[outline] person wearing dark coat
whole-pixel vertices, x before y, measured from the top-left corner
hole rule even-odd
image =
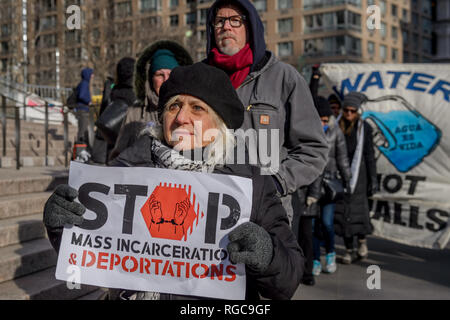
[[[118,63],[116,67],[116,75],[114,85],[109,94],[105,92],[109,96],[104,99],[110,101],[103,111],[101,111],[99,115],[104,117],[113,114],[115,117],[124,118],[126,114],[128,107],[134,105],[136,102],[136,96],[133,89],[133,76],[135,63],[135,59],[128,57],[123,57]],[[108,156],[115,144],[119,131],[115,132],[109,132],[102,137],[106,144],[106,146],[102,146],[101,144],[97,144],[99,150],[94,149],[92,156],[94,162],[104,164],[107,162]],[[102,135],[102,128],[98,126],[97,131]]]
[[[244,109],[226,73],[218,69],[202,63],[192,65],[175,68],[169,78],[161,87],[158,105],[158,110],[161,121],[160,131],[153,127],[147,127],[134,144],[123,152],[110,163],[114,166],[139,167],[153,167],[177,170],[196,171],[239,176],[251,179],[253,187],[252,205],[250,220],[239,225],[228,234],[229,242],[227,249],[231,263],[245,263],[247,284],[246,289],[246,300],[257,300],[261,296],[271,299],[291,299],[301,280],[304,261],[301,250],[290,228],[286,212],[276,194],[276,188],[272,178],[267,175],[262,175],[258,167],[247,164],[237,164],[237,149],[235,137],[230,129],[236,130],[242,125]],[[79,225],[83,223],[84,206],[73,201],[78,191],[66,185],[60,185],[46,203],[44,210],[44,222],[51,242],[57,251],[59,247],[62,227],[65,223]],[[120,298],[141,299],[193,299],[201,297],[181,296],[170,294],[143,292],[131,292],[123,290],[116,296]],[[201,121],[203,132],[194,130],[194,121]],[[214,139],[205,137],[207,127],[214,130]],[[202,158],[191,157],[195,149],[202,149]]]
[[[351,177],[345,138],[334,116],[329,104],[328,100],[320,96],[317,99],[317,107],[329,146],[328,162],[325,169],[323,176],[328,179],[336,179],[340,180],[345,189],[348,189]],[[320,219],[314,219],[313,228],[315,230],[313,238],[314,253],[313,272],[314,276],[318,276],[322,270],[322,266],[320,258],[321,254],[321,245],[322,239],[326,250],[324,273],[332,273],[336,271],[335,235],[334,228],[334,221],[335,201],[322,193],[319,201],[320,207]]]
[[[328,101],[330,105],[331,111],[332,109],[333,114],[336,119],[340,119],[341,113],[341,102],[338,97],[334,94],[332,94],[328,97]]]
[[[372,129],[369,124],[360,117],[361,105],[367,98],[364,94],[357,92],[352,92],[344,97],[343,106],[343,114],[339,122],[339,125],[344,134],[346,142],[348,156],[350,163],[352,177],[349,184],[350,192],[345,196],[343,201],[339,201],[336,205],[335,220],[335,233],[343,237],[346,249],[345,255],[342,261],[345,264],[351,264],[356,257],[354,247],[354,240],[356,236],[358,240],[358,248],[356,253],[359,258],[365,258],[368,254],[366,235],[371,234],[373,230],[369,215],[369,210],[368,197],[370,197],[379,190],[376,169],[376,165],[372,133]]]
[[[322,174],[310,185],[299,188],[292,198],[292,205],[294,209],[294,215],[292,225],[292,229],[303,252],[305,259],[304,271],[301,283],[311,286],[315,284],[313,272],[313,220],[316,215],[319,215],[319,207],[317,203],[321,195]]]
[[[112,160],[124,150],[136,141],[140,132],[147,126],[153,126],[159,122],[157,109],[159,90],[163,82],[166,81],[172,69],[177,66],[191,65],[193,61],[187,50],[181,45],[174,41],[168,40],[160,40],[148,46],[139,57],[135,65],[134,80],[134,90],[137,98],[137,102],[129,107],[124,121],[123,122],[113,149],[110,153],[109,160]]]
[[[77,142],[82,142],[87,144],[87,149],[90,153],[94,142],[94,128],[93,119],[90,113],[90,106],[92,99],[90,88],[91,79],[94,75],[93,69],[89,68],[84,68],[81,73],[81,81],[76,88],[77,96],[76,94],[77,105],[74,109],[75,115],[78,121],[78,125]]]

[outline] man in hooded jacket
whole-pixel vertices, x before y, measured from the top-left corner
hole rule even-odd
[[[271,174],[277,187],[278,193],[291,221],[293,216],[291,196],[298,188],[311,184],[322,172],[327,162],[328,147],[308,85],[301,75],[291,66],[278,60],[272,52],[266,50],[263,24],[253,4],[248,0],[216,0],[210,8],[207,17],[207,58],[204,62],[224,70],[229,76],[245,109],[244,121],[241,130],[256,129],[258,139],[261,132],[267,130],[267,153],[259,140],[257,144],[258,165],[262,165],[260,159],[274,152],[280,155],[277,163],[270,163],[267,173]],[[278,134],[278,140],[274,147],[279,147],[280,149],[271,150],[271,134]]]

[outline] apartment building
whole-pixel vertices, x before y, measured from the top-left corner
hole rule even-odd
[[[450,0],[438,0],[436,4],[435,17],[436,15],[436,21],[434,29],[436,37],[436,56],[434,57],[434,61],[439,62],[450,62]]]
[[[166,38],[178,41],[186,46],[196,61],[205,58],[206,30],[206,14],[214,0],[15,0],[0,0],[1,23],[0,28],[0,73],[26,74],[28,82],[54,86],[59,80],[61,87],[73,87],[78,82],[81,68],[89,66],[95,69],[97,88],[101,88],[103,79],[108,75],[113,75],[116,62],[123,56],[137,57],[147,45],[158,39]],[[436,0],[252,0],[265,26],[267,47],[281,59],[299,69],[316,63],[331,62],[430,62],[437,47],[436,36],[433,32],[433,16]],[[67,26],[67,20],[72,16],[66,11],[71,4],[81,8],[81,29],[71,30]],[[22,15],[22,5],[25,1],[26,5],[28,63],[26,73],[22,72],[24,64],[22,35],[23,31]],[[381,18],[378,28],[368,28],[367,21],[371,19],[373,12],[366,9],[371,6],[378,8]],[[57,74],[56,67],[58,54],[61,74]]]
[[[417,62],[431,62],[433,52],[432,39],[432,5],[435,1],[427,0],[308,0],[303,0],[304,18],[304,49],[303,53],[308,63],[331,62],[363,62],[386,63]],[[374,20],[379,12],[381,19],[378,21]]]

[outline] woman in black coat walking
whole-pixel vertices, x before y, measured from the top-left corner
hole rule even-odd
[[[358,246],[357,255],[361,258],[367,257],[368,253],[366,235],[372,233],[373,229],[370,221],[369,212],[368,198],[378,191],[378,184],[376,170],[376,165],[371,126],[360,117],[360,106],[367,98],[364,94],[356,92],[351,92],[344,98],[343,105],[343,115],[339,121],[339,125],[345,137],[348,155],[351,165],[352,178],[350,181],[350,192],[345,195],[344,200],[337,203],[335,215],[335,232],[344,238],[346,253],[343,258],[342,263],[347,264],[352,263],[355,257],[354,244],[354,238],[357,237],[358,241]]]

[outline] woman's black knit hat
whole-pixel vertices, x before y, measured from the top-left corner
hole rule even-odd
[[[200,62],[189,66],[182,66],[174,68],[171,73],[168,80],[164,82],[160,89],[158,109],[161,114],[165,105],[173,96],[181,94],[186,94],[194,96],[200,99],[209,105],[222,119],[229,129],[237,129],[241,127],[244,117],[244,107],[239,98],[227,74],[223,71],[215,67]]]

